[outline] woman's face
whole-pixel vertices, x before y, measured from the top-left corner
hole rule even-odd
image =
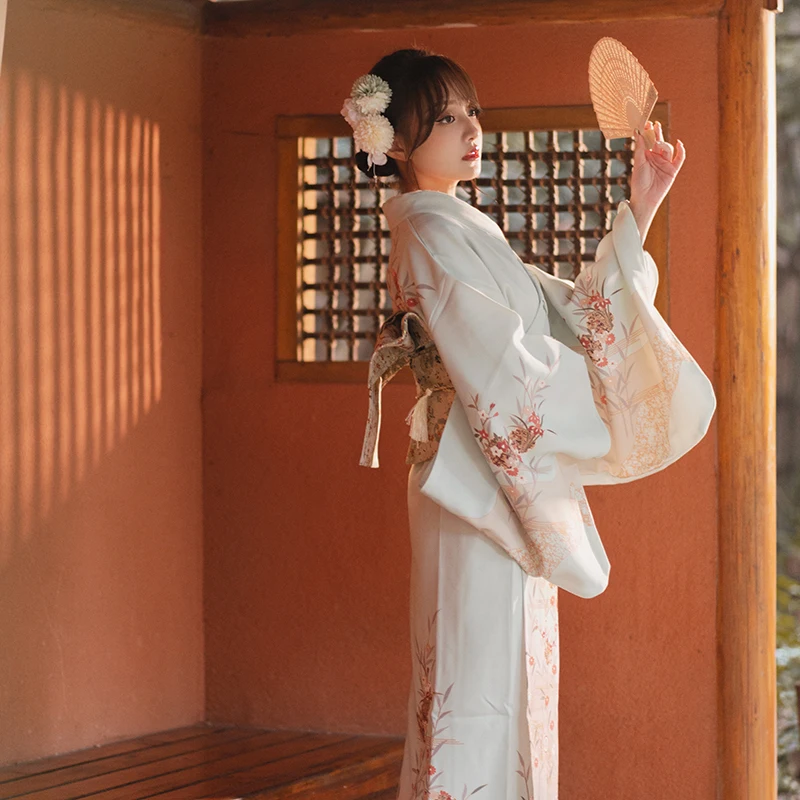
[[[478,117],[480,109],[462,98],[457,97],[448,101],[447,107],[439,118],[435,120],[430,136],[412,153],[411,160],[417,185],[413,188],[442,191],[454,195],[457,183],[463,180],[471,180],[479,176],[481,168],[482,130]],[[407,172],[406,154],[397,151],[389,151],[390,155],[402,162],[400,169]]]

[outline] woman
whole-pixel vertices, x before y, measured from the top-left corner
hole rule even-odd
[[[449,59],[420,50],[401,50],[385,57],[357,81],[341,112],[353,126],[359,166],[369,175],[396,175],[402,192],[382,205],[393,237],[388,276],[395,313],[381,329],[370,370],[371,410],[361,463],[376,467],[381,387],[406,362],[417,380],[418,401],[411,415],[408,498],[412,551],[411,598],[412,675],[407,733],[398,800],[460,800],[478,794],[488,800],[556,800],[558,789],[558,587],[588,599],[606,589],[610,567],[582,486],[634,480],[664,468],[692,448],[706,433],[716,403],[710,382],[654,308],[658,269],[641,246],[651,222],[685,160],[684,146],[665,142],[659,123],[651,150],[637,134],[630,202],[621,202],[612,229],[573,284],[521,262],[494,221],[454,195],[458,182],[479,176],[482,136],[476,92],[467,72]]]

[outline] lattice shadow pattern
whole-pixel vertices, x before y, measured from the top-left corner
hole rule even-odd
[[[379,207],[398,190],[389,182],[377,187],[354,165],[352,139],[345,137],[321,138],[302,137],[298,141],[299,166],[298,321],[298,361],[369,361],[377,331],[392,308],[384,276],[391,245],[388,227]],[[481,174],[473,185],[459,185],[456,195],[490,215],[504,231],[511,246],[524,262],[534,264],[562,278],[575,279],[585,260],[593,258],[599,240],[610,228],[618,202],[628,196],[633,153],[629,139],[606,140],[598,129],[565,131],[485,132]]]

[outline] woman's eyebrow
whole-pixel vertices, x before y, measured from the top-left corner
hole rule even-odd
[[[444,109],[447,110],[452,107],[470,106],[476,106],[480,105],[476,102],[471,100],[464,100],[460,102],[458,101],[449,101]]]

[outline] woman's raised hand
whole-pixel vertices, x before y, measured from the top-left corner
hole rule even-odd
[[[639,132],[635,134],[635,149],[631,185],[630,207],[633,212],[643,241],[651,222],[659,206],[668,193],[685,160],[686,152],[683,143],[678,139],[675,146],[665,140],[660,122],[652,123],[648,121],[645,128],[654,130],[655,142],[652,149],[648,148],[643,136]]]

